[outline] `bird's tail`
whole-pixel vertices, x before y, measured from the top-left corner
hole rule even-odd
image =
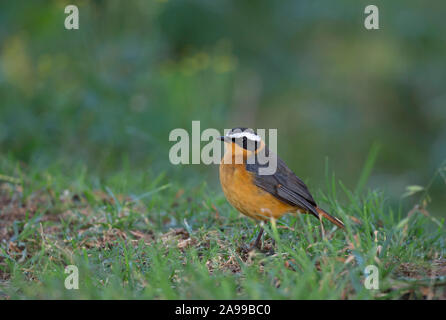
[[[331,222],[340,228],[343,229],[345,228],[344,223],[339,219],[327,213],[327,212],[320,208],[316,208],[317,211],[320,216],[326,218]]]

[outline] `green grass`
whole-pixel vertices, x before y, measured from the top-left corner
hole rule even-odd
[[[364,299],[443,298],[446,272],[444,223],[431,217],[425,208],[414,209],[409,215],[400,208],[392,208],[378,189],[361,194],[349,190],[332,176],[327,181],[324,192],[315,192],[316,197],[323,208],[341,218],[347,224],[345,233],[325,223],[326,236],[322,237],[319,222],[310,215],[288,216],[264,226],[267,232],[263,247],[270,250],[275,239],[274,254],[258,251],[247,253],[241,248],[252,241],[258,226],[238,213],[227,202],[220,190],[206,185],[180,185],[173,177],[146,172],[135,172],[127,168],[108,176],[98,177],[84,167],[68,168],[58,165],[44,169],[28,168],[12,160],[3,160],[0,165],[0,297],[10,299],[306,299]],[[371,263],[379,268],[380,290],[369,290],[364,287],[364,268]],[[67,290],[64,286],[65,276],[64,267],[75,264],[79,269],[79,290]],[[366,172],[360,180],[361,189],[365,183]],[[341,196],[349,200],[339,202]]]

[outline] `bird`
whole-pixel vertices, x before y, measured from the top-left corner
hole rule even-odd
[[[318,206],[304,182],[286,165],[284,161],[270,151],[262,139],[253,129],[237,127],[230,130],[223,136],[218,138],[226,144],[226,150],[220,162],[219,175],[221,186],[224,194],[229,203],[242,214],[257,221],[267,221],[272,218],[277,219],[288,213],[301,213],[310,214],[322,221],[322,217],[327,219],[341,229],[345,228],[344,223],[339,219],[331,215]],[[271,174],[261,174],[259,169],[265,166],[264,161],[258,161],[262,151],[266,157],[276,156],[277,170]],[[261,226],[259,233],[251,248],[261,249],[261,239],[264,231]]]

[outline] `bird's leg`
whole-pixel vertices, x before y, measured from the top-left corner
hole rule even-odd
[[[254,243],[251,248],[251,249],[256,248],[261,249],[261,240],[264,230],[261,226],[260,229],[260,230],[258,235]]]

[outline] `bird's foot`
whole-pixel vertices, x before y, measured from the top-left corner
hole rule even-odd
[[[250,247],[249,245],[249,251],[252,251],[258,249],[256,250],[262,251],[262,246],[261,242],[257,243],[258,242],[254,242]]]
[[[265,245],[265,249],[264,251],[267,256],[274,255],[275,253],[275,249],[274,251],[275,246],[275,242],[274,239],[271,239],[271,243]]]

